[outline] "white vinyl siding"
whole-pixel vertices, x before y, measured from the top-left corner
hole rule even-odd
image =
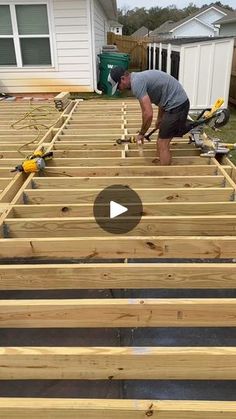
[[[211,8],[213,9],[207,10],[207,11],[203,13],[196,17],[200,20],[206,23],[211,25],[212,24],[221,18],[225,16],[226,15],[222,12],[215,10],[217,9]]]
[[[58,92],[67,90],[72,92],[81,91],[91,91],[92,82],[91,63],[91,54],[89,38],[89,34],[91,30],[88,19],[88,0],[46,0],[49,12],[49,29],[52,33],[52,45],[53,67],[47,68],[18,68],[8,67],[7,70],[0,67],[0,78],[2,87],[1,91],[13,93],[54,92]],[[6,3],[30,4],[43,2],[31,0],[8,0]]]
[[[214,30],[194,19],[192,19],[173,31],[173,35],[174,37],[178,37],[205,36],[214,36]]]
[[[80,92],[88,92],[93,91],[94,78],[92,62],[96,63],[97,54],[99,53],[102,46],[107,43],[108,20],[103,9],[98,0],[4,0],[4,4],[20,4],[24,5],[33,4],[47,4],[49,29],[51,46],[52,66],[48,67],[42,66],[16,68],[16,66],[0,67],[0,91],[8,93],[24,93],[51,92],[56,93],[61,91]],[[90,11],[94,10],[93,15],[91,20]],[[94,8],[90,6],[94,3]]]
[[[94,23],[95,43],[95,50],[96,54],[99,54],[103,45],[107,44],[107,33],[109,29],[108,22],[104,11],[97,0],[94,0]]]

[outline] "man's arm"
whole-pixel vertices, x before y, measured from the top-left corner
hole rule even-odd
[[[152,122],[153,116],[153,110],[152,105],[150,99],[148,95],[145,95],[144,97],[139,100],[140,105],[142,112],[142,124],[141,128],[139,132],[141,135],[145,135],[145,134],[150,127]]]

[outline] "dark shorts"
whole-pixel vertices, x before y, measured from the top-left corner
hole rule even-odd
[[[189,100],[188,100],[184,102],[184,103],[177,107],[168,111],[164,112],[159,131],[159,138],[166,139],[170,139],[174,137],[181,137],[185,131],[185,125],[189,110],[190,105]]]

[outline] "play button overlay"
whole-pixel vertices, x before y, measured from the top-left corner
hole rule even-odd
[[[142,203],[138,194],[132,189],[125,185],[114,184],[104,189],[97,195],[94,204],[93,211],[97,224],[106,232],[114,234],[125,234],[132,230],[137,226],[141,219],[143,211]]]
[[[116,202],[112,201],[110,201],[110,217],[111,219],[116,217],[128,211],[128,208],[123,206]]]

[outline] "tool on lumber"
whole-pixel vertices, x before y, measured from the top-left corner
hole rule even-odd
[[[116,142],[117,144],[130,143],[136,143],[136,136],[128,136],[130,137],[121,138],[117,139]],[[151,138],[150,138],[153,133],[158,129],[155,128],[153,129],[149,132],[150,133],[144,135],[144,139],[150,142],[151,140]]]
[[[29,173],[35,173],[43,170],[46,166],[46,160],[50,160],[53,156],[53,152],[50,152],[44,153],[44,148],[42,147],[41,149],[36,151],[31,155],[27,156],[25,160],[19,165],[18,165],[10,172],[23,172],[28,174]]]

